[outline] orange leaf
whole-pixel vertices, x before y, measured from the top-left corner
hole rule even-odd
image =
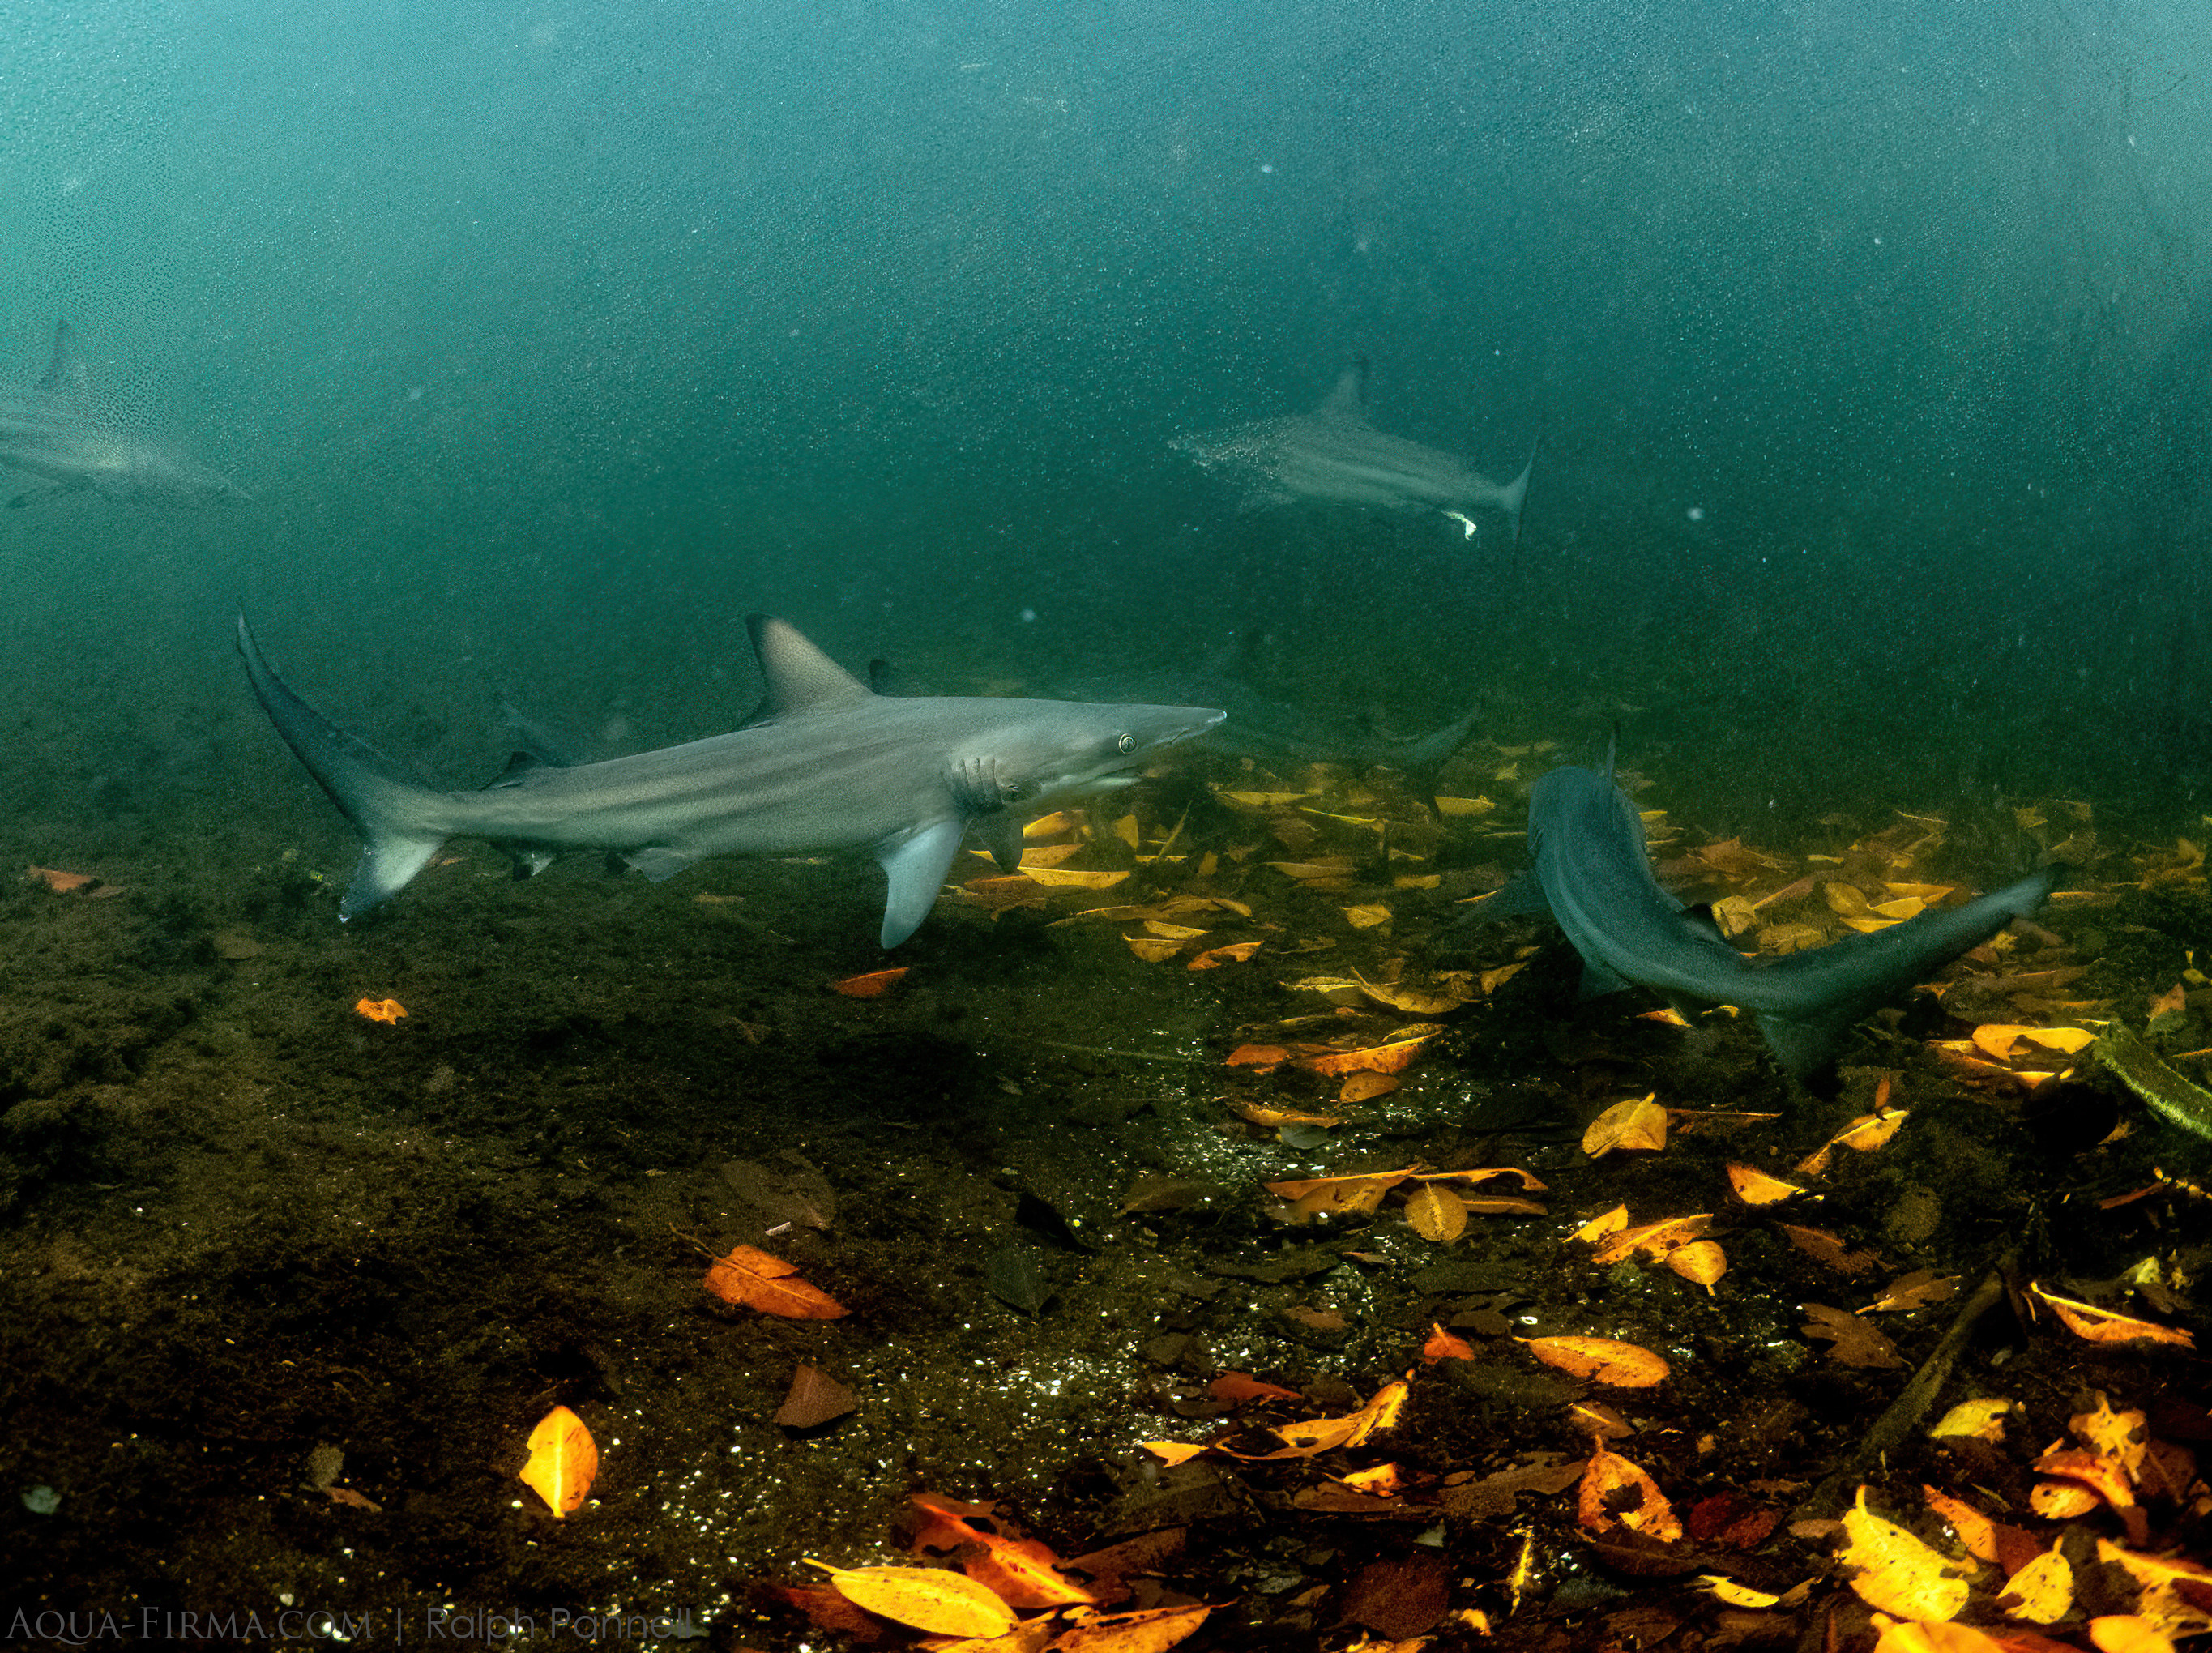
[[[1370,1071],[1353,1073],[1346,1079],[1339,1091],[1339,1102],[1352,1106],[1390,1093],[1401,1088],[1401,1081],[1391,1076]]]
[[[2029,1294],[2047,1304],[2067,1328],[2077,1336],[2092,1342],[2114,1344],[2144,1341],[2170,1344],[2186,1348],[2194,1348],[2193,1336],[2188,1332],[2156,1324],[2049,1293],[2032,1281],[2027,1287]]]
[[[1929,1508],[1950,1525],[1968,1553],[1981,1560],[1994,1565],[1999,1560],[1995,1522],[1970,1505],[1923,1484],[1923,1492]]]
[[[1899,1277],[1887,1288],[1880,1298],[1860,1312],[1884,1312],[1923,1308],[1946,1301],[1956,1295],[1959,1276],[1938,1277],[1932,1271],[1920,1270]]]
[[[1612,1452],[1598,1439],[1579,1485],[1577,1522],[1585,1530],[1603,1534],[1619,1525],[1668,1543],[1680,1539],[1684,1533],[1679,1518],[1652,1479],[1638,1466]],[[1632,1492],[1636,1495],[1632,1502],[1622,1496]]]
[[[933,1634],[984,1639],[1003,1635],[1017,1624],[1017,1614],[989,1588],[961,1574],[939,1568],[883,1566],[847,1571],[808,1559],[806,1564],[829,1572],[833,1587],[848,1600],[865,1610]]]
[[[1017,1539],[998,1530],[994,1506],[966,1504],[931,1493],[913,1494],[910,1501],[933,1518],[912,1538],[910,1553],[956,1553],[964,1572],[1015,1608],[1036,1608],[1094,1602],[1097,1598],[1059,1571],[1059,1559],[1050,1547],[1037,1541]]]
[[[1248,1121],[1272,1128],[1288,1124],[1302,1124],[1328,1129],[1344,1123],[1341,1116],[1308,1112],[1292,1109],[1271,1107],[1234,1097],[1223,1099],[1229,1109]]]
[[[1375,1047],[1304,1058],[1297,1064],[1310,1071],[1328,1076],[1338,1076],[1361,1070],[1395,1074],[1411,1065],[1430,1037],[1443,1029],[1431,1024],[1415,1024],[1401,1030],[1397,1037]]]
[[[80,890],[98,881],[94,875],[80,874],[53,869],[33,866],[27,868],[26,878],[43,881],[50,890],[57,893],[65,893]]]
[[[1264,944],[1259,941],[1247,941],[1217,947],[1198,954],[1187,963],[1187,969],[1194,971],[1214,969],[1226,963],[1249,960]]]
[[[1049,1643],[1054,1653],[1164,1653],[1195,1633],[1212,1609],[1203,1604],[1183,1607],[1162,1607],[1116,1614],[1079,1618],[1071,1613],[1066,1621],[1071,1627],[1061,1630]]]
[[[354,1008],[356,1013],[368,1019],[389,1024],[396,1024],[396,1021],[408,1013],[397,1000],[372,1000],[365,997],[357,1001]]]
[[[1654,1386],[1668,1377],[1670,1370],[1663,1358],[1636,1345],[1607,1339],[1585,1336],[1559,1336],[1520,1340],[1539,1360],[1574,1375],[1614,1387],[1641,1388]]]
[[[1760,1206],[1781,1202],[1805,1191],[1802,1186],[1781,1180],[1748,1165],[1731,1162],[1725,1169],[1736,1197],[1747,1205]]]
[[[1391,1172],[1293,1180],[1261,1184],[1267,1191],[1285,1199],[1297,1200],[1312,1192],[1326,1188],[1345,1188],[1364,1192],[1370,1185],[1376,1185],[1375,1200],[1364,1207],[1372,1211],[1380,1202],[1381,1194],[1413,1174],[1411,1170]]]
[[[1421,1357],[1424,1364],[1432,1364],[1444,1359],[1474,1359],[1474,1349],[1470,1343],[1444,1330],[1440,1323],[1432,1322],[1432,1334],[1423,1347]]]
[[[589,1492],[599,1464],[596,1446],[583,1421],[566,1407],[556,1406],[535,1427],[527,1440],[529,1457],[519,1477],[544,1499],[556,1518],[565,1517],[581,1504]]]
[[[1352,1414],[1276,1427],[1273,1431],[1287,1443],[1283,1449],[1261,1455],[1229,1454],[1251,1461],[1310,1457],[1338,1447],[1363,1445],[1373,1436],[1395,1426],[1404,1408],[1409,1391],[1405,1381],[1387,1383],[1364,1407]]]
[[[1842,1517],[1846,1543],[1838,1557],[1851,1572],[1850,1587],[1872,1607],[1918,1620],[1948,1624],[1967,1601],[1971,1586],[1960,1570],[1906,1530],[1873,1514],[1866,1506],[1866,1487],[1860,1487],[1854,1508]]]
[[[1285,1047],[1246,1044],[1235,1048],[1226,1059],[1226,1065],[1232,1067],[1249,1066],[1267,1071],[1290,1060],[1292,1054]]]
[[[1164,1441],[1139,1443],[1139,1446],[1172,1468],[1201,1455],[1209,1449],[1203,1443]]]
[[[2184,984],[2179,981],[2166,994],[2149,996],[2148,1017],[2154,1021],[2161,1015],[2184,1013],[2186,1008],[2186,994]],[[55,876],[74,878],[77,875],[58,875],[45,874],[51,884]],[[68,885],[55,885],[56,888],[76,887],[73,884]]]
[[[1298,1391],[1259,1380],[1242,1372],[1232,1371],[1221,1374],[1209,1383],[1208,1391],[1214,1398],[1235,1405],[1248,1401],[1273,1400],[1297,1400],[1303,1398]]]
[[[1665,1147],[1668,1128],[1667,1110],[1656,1104],[1655,1093],[1639,1100],[1625,1101],[1603,1110],[1587,1129],[1582,1139],[1582,1152],[1593,1158],[1616,1150],[1656,1152]]]
[[[1595,1243],[1608,1237],[1626,1231],[1628,1225],[1629,1211],[1624,1204],[1591,1219],[1576,1231],[1569,1238],[1577,1241]]]
[[[723,1301],[788,1319],[823,1319],[841,1317],[848,1311],[829,1295],[795,1278],[798,1267],[750,1246],[740,1244],[712,1265],[702,1282],[706,1289]]]
[[[908,967],[898,967],[863,974],[830,983],[831,990],[848,997],[860,999],[880,996],[908,973]]]

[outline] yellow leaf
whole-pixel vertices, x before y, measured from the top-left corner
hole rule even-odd
[[[1140,1447],[1171,1467],[1182,1463],[1203,1454],[1208,1449],[1200,1443],[1165,1441],[1139,1443]]]
[[[1625,1204],[1589,1220],[1570,1237],[1573,1240],[1593,1243],[1626,1230],[1628,1226],[1629,1214]]]
[[[1218,789],[1218,794],[1245,807],[1267,811],[1279,810],[1293,805],[1313,794],[1303,793],[1277,792],[1229,791]]]
[[[1373,928],[1389,922],[1392,917],[1391,910],[1388,906],[1378,904],[1363,904],[1342,909],[1346,921],[1352,927],[1359,929]]]
[[[568,1407],[556,1406],[534,1428],[526,1443],[530,1455],[519,1477],[544,1499],[556,1518],[565,1517],[580,1505],[589,1492],[599,1464],[596,1446],[584,1422]]]
[[[1189,939],[1207,933],[1206,929],[1175,924],[1155,919],[1146,918],[1143,922],[1145,930],[1155,936],[1179,940]]]
[[[1680,1519],[1648,1473],[1610,1450],[1599,1440],[1579,1484],[1577,1521],[1586,1530],[1602,1534],[1618,1525],[1668,1543],[1684,1535]],[[1632,1501],[1621,1495],[1633,1492]]]
[[[1127,871],[1085,871],[1063,868],[1025,867],[1022,874],[1037,884],[1049,887],[1108,888],[1124,881],[1131,875]]]
[[[1339,1091],[1339,1102],[1349,1105],[1354,1105],[1387,1095],[1399,1089],[1401,1082],[1394,1076],[1371,1071],[1357,1072],[1346,1079]]]
[[[2071,1567],[2055,1544],[2051,1549],[2037,1556],[2013,1574],[1996,1603],[2008,1616],[2038,1624],[2051,1625],[2067,1616],[2073,1605],[2073,1577]]]
[[[1079,1617],[1072,1613],[1049,1644],[1052,1653],[1164,1653],[1195,1633],[1212,1609],[1203,1604],[1183,1607],[1160,1607],[1115,1614]],[[997,1644],[993,1644],[988,1653],[998,1653]]]
[[[1699,1213],[1687,1217],[1668,1219],[1615,1232],[1601,1245],[1591,1260],[1601,1267],[1617,1263],[1639,1253],[1656,1260],[1674,1249],[1704,1237],[1711,1222],[1712,1213]]]
[[[1867,1487],[1860,1486],[1854,1507],[1842,1517],[1846,1543],[1838,1558],[1850,1570],[1850,1588],[1872,1607],[1922,1620],[1946,1623],[1955,1617],[1968,1600],[1971,1584],[1960,1570],[1905,1529],[1872,1513],[1866,1505]]]
[[[1356,864],[1346,855],[1313,862],[1270,862],[1266,864],[1293,880],[1304,881],[1346,878],[1356,871]]]
[[[1654,1152],[1664,1149],[1667,1135],[1667,1110],[1656,1104],[1655,1092],[1642,1099],[1621,1102],[1604,1110],[1589,1127],[1580,1144],[1584,1153],[1594,1158],[1616,1150]]]
[[[2016,1402],[2004,1399],[1977,1399],[1955,1404],[1929,1432],[1935,1438],[1968,1437],[2000,1444],[2003,1439],[2003,1418],[2020,1409]]]
[[[1162,962],[1173,957],[1180,951],[1182,944],[1179,941],[1154,936],[1123,936],[1124,943],[1137,957],[1146,962]]]
[[[1700,1579],[1716,1598],[1731,1606],[1750,1609],[1765,1609],[1776,1606],[1781,1599],[1779,1595],[1758,1590],[1739,1583],[1722,1575],[1703,1575]]]
[[[1711,1293],[1715,1284],[1726,1273],[1727,1265],[1724,1253],[1718,1243],[1701,1239],[1668,1252],[1665,1260],[1669,1268],[1679,1275],[1705,1287]]]
[[[2193,1337],[2187,1332],[2148,1322],[2049,1293],[2034,1282],[2028,1283],[2028,1294],[2048,1305],[2070,1332],[2087,1341],[2113,1344],[2142,1341],[2169,1344],[2185,1348],[2194,1348]]]
[[[1422,1186],[1407,1198],[1406,1211],[1407,1222],[1422,1237],[1434,1243],[1447,1243],[1459,1237],[1468,1226],[1468,1205],[1455,1192],[1434,1182]]]
[[[1113,824],[1113,833],[1133,850],[1138,847],[1140,836],[1139,823],[1133,813],[1116,819]]]
[[[806,1564],[829,1572],[832,1586],[845,1598],[866,1611],[933,1634],[981,1638],[1004,1635],[1018,1622],[1015,1612],[986,1585],[961,1573],[932,1567],[882,1566],[845,1571],[808,1558]]]
[[[1484,995],[1494,993],[1498,988],[1526,968],[1526,961],[1520,961],[1482,971],[1478,978]]]
[[[1024,839],[1046,837],[1060,833],[1079,830],[1082,823],[1080,818],[1065,811],[1057,811],[1028,822],[1022,830]]]
[[[1471,798],[1439,796],[1434,797],[1433,801],[1439,814],[1446,817],[1457,817],[1480,815],[1490,812],[1497,807],[1493,801],[1484,796]]]
[[[1945,1622],[1899,1621],[1877,1612],[1870,1619],[1880,1635],[1873,1653],[2007,1653],[2007,1644],[1973,1627]]]

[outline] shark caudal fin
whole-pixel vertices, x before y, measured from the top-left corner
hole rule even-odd
[[[278,732],[320,786],[367,842],[339,909],[342,920],[369,909],[393,895],[423,867],[448,836],[450,811],[442,795],[412,779],[362,740],[332,724],[295,694],[268,664],[240,613],[236,638],[254,693]]]
[[[1520,538],[1523,504],[1541,439],[1540,435],[1532,445],[1528,459],[1516,478],[1500,490],[1498,504],[1510,522],[1510,550],[1516,551]]]

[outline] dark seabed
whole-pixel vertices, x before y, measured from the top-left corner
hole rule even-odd
[[[2082,1649],[2211,1628],[2203,1286],[2212,1260],[2212,720],[2209,720],[2212,21],[2197,5],[1923,9],[1170,7],[285,7],[132,3],[103,13],[30,5],[0,41],[0,493],[66,489],[0,511],[0,1643],[575,1640],[763,1649],[919,1646],[922,1632],[848,1606],[805,1562],[991,1570],[1013,1533],[1050,1547],[1002,1649],[1903,1648],[1917,1620]],[[492,845],[459,838],[384,909],[338,921],[359,840],[269,727],[230,643],[239,608],[302,696],[441,787],[483,785],[517,745],[502,701],[586,758],[664,747],[737,726],[758,699],[744,617],[781,614],[855,672],[880,659],[903,691],[1222,705],[1224,728],[1030,840],[1031,878],[966,855],[917,935],[880,951],[883,877],[865,857],[711,859],[659,885],[579,854],[521,883]],[[1671,1025],[1650,992],[1589,1000],[1558,930],[1468,914],[1524,865],[1530,785],[1614,741],[1662,881],[1767,958],[2066,866],[2050,903],[1857,1026],[1831,1097],[1788,1081],[1727,1010]],[[1537,448],[1518,546],[1495,505],[1272,498],[1173,443],[1312,414],[1352,359],[1370,362],[1370,427],[1500,483]],[[710,1296],[708,1262],[746,1244],[780,1256],[847,1312],[784,1319]],[[565,1519],[519,1479],[534,1425],[559,1405],[597,1442],[597,1478]],[[1547,1364],[1521,1339],[1633,1343],[1671,1370],[1649,1388]],[[1937,1557],[1918,1590],[1868,1582],[1859,1499]],[[94,464],[164,454],[252,495],[188,506]],[[1647,1093],[1673,1115],[1663,1150],[1586,1152],[1593,1121]],[[803,1367],[852,1388],[854,1409],[805,1428],[774,1421]],[[1613,1256],[1577,1231],[1613,1209],[1686,1225]],[[2078,1336],[2041,1292],[2148,1322],[2136,1341]],[[82,348],[83,385],[40,386],[64,317]],[[1929,1431],[1976,1400],[2016,1403],[1981,1436]],[[1054,1589],[1157,1619],[1079,1626]],[[948,1536],[915,1494],[997,1506]],[[1801,1186],[1786,1204],[1753,1204],[1747,1168]]]

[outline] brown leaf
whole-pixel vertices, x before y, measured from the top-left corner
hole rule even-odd
[[[1938,1276],[1929,1270],[1920,1270],[1899,1277],[1887,1288],[1880,1298],[1860,1312],[1881,1312],[1917,1309],[1947,1301],[1957,1294],[1959,1276]]]
[[[1829,1355],[1841,1364],[1862,1368],[1901,1368],[1907,1365],[1891,1340],[1871,1322],[1826,1304],[1808,1304],[1803,1306],[1808,1318],[1801,1331],[1804,1335],[1832,1341]]]
[[[1226,945],[1198,954],[1187,963],[1187,969],[1195,971],[1211,969],[1230,963],[1241,963],[1248,960],[1265,944],[1255,940]]]
[[[1879,1266],[1880,1257],[1870,1250],[1850,1251],[1836,1235],[1823,1230],[1784,1224],[1779,1225],[1794,1244],[1815,1260],[1846,1275],[1856,1275]]]
[[[1298,1400],[1303,1398],[1298,1391],[1261,1381],[1243,1372],[1230,1371],[1215,1377],[1208,1385],[1208,1393],[1216,1399],[1233,1405],[1273,1400]]]
[[[1424,1363],[1431,1364],[1444,1359],[1474,1359],[1475,1351],[1471,1344],[1445,1330],[1440,1323],[1432,1322],[1432,1334],[1422,1350],[1421,1358]]]
[[[1053,1653],[1164,1653],[1196,1632],[1212,1609],[1206,1605],[1170,1606],[1121,1614],[1068,1619],[1071,1627],[1063,1630],[1049,1643]]]
[[[1682,1528],[1679,1518],[1652,1479],[1637,1465],[1612,1452],[1599,1439],[1582,1477],[1577,1522],[1587,1531],[1602,1534],[1620,1527],[1669,1544],[1682,1538]]]
[[[829,1295],[795,1278],[798,1267],[749,1245],[740,1245],[713,1264],[702,1284],[720,1300],[781,1317],[801,1319],[840,1318],[848,1311]]]
[[[789,1389],[773,1421],[781,1426],[801,1431],[813,1429],[856,1410],[858,1400],[856,1390],[810,1365],[801,1364],[797,1370]]]

